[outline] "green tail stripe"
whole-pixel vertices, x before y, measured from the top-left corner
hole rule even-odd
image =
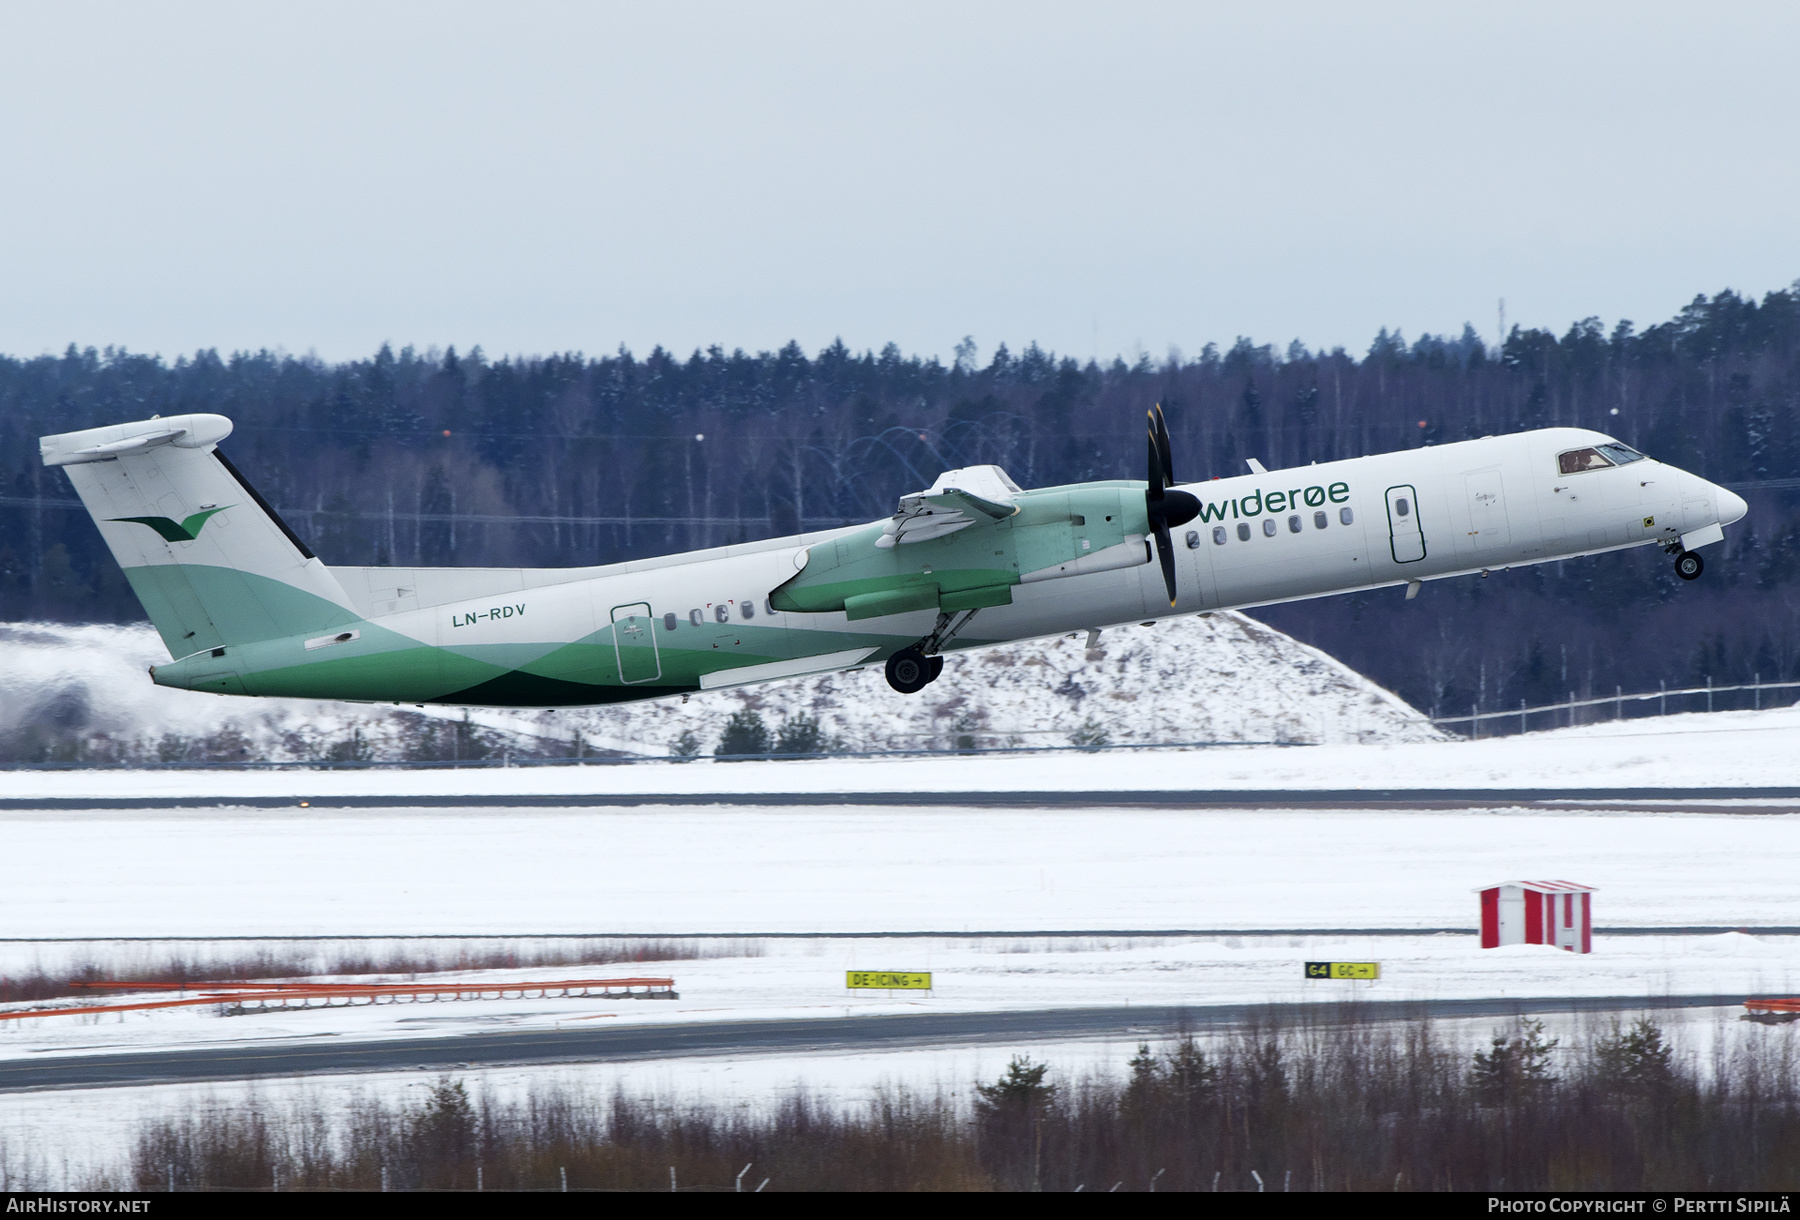
[[[270,577],[235,569],[203,564],[154,564],[125,569],[126,577],[175,658],[205,648],[318,633],[355,624],[360,617],[333,602]]]

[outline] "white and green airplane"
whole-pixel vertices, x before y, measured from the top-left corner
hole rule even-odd
[[[64,468],[174,659],[150,670],[159,685],[223,694],[512,707],[581,706],[652,698],[882,664],[895,689],[915,693],[939,676],[945,652],[1135,622],[1404,584],[1409,599],[1424,581],[1654,544],[1673,555],[1680,576],[1694,580],[1704,567],[1697,551],[1747,512],[1738,495],[1590,430],[1552,428],[1275,471],[1249,459],[1250,474],[1176,487],[1160,407],[1150,413],[1148,482],[1106,481],[1024,490],[992,464],[944,472],[930,488],[902,497],[892,518],[856,526],[597,567],[551,569],[330,567],[315,556],[216,447],[233,429],[225,416],[190,413],[41,438],[42,461]]]

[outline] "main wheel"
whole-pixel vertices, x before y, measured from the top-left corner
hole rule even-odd
[[[1704,563],[1702,558],[1698,553],[1691,551],[1684,551],[1675,559],[1675,568],[1678,575],[1684,580],[1692,581],[1698,578],[1704,570]]]
[[[942,655],[934,655],[929,658],[930,665],[928,682],[935,682],[940,676],[943,670],[944,662]]]
[[[915,648],[907,648],[897,653],[886,662],[886,678],[895,690],[905,694],[916,693],[929,683],[932,675],[929,660]]]

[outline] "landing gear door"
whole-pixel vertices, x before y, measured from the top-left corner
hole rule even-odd
[[[1426,546],[1418,516],[1418,501],[1415,489],[1410,485],[1397,485],[1386,490],[1386,503],[1390,532],[1390,548],[1395,563],[1408,563],[1423,560],[1426,555]]]
[[[650,607],[646,602],[614,607],[611,612],[613,638],[621,682],[625,684],[635,684],[653,681],[660,677],[660,662]]]

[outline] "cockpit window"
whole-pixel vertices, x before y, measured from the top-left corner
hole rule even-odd
[[[1645,459],[1645,455],[1624,444],[1615,442],[1601,444],[1595,447],[1602,453],[1608,457],[1617,465],[1623,465],[1636,461]]]
[[[1594,446],[1565,452],[1558,455],[1560,474],[1569,475],[1586,471],[1612,467],[1615,463]]]

